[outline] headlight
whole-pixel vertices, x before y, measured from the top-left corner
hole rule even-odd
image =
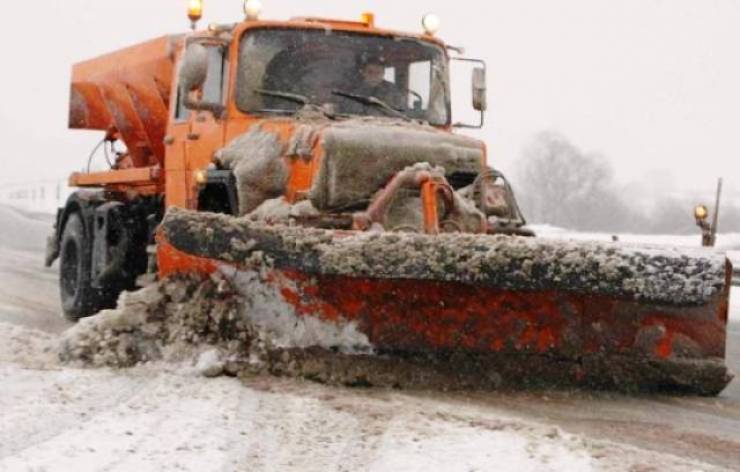
[[[202,185],[206,184],[208,179],[207,176],[207,171],[203,170],[196,170],[193,175],[195,180],[197,184]]]

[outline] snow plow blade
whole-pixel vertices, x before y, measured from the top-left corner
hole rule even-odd
[[[268,325],[272,317],[302,320],[303,335],[284,342],[286,347],[351,352],[358,356],[464,359],[482,376],[494,376],[498,386],[578,386],[624,390],[673,391],[715,396],[733,379],[724,362],[731,266],[723,255],[703,250],[632,246],[609,243],[556,241],[522,237],[455,233],[438,235],[343,231],[273,225],[225,216],[173,209],[168,212],[158,232],[158,256],[161,275],[222,271],[248,300],[245,315]],[[311,337],[309,321],[336,326],[336,337]]]

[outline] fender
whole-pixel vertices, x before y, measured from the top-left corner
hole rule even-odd
[[[58,210],[53,232],[47,240],[47,244],[45,260],[45,266],[49,268],[59,256],[60,252],[60,243],[63,232],[67,222],[70,216],[75,213],[79,213],[82,219],[86,235],[88,237],[93,234],[93,224],[95,209],[106,201],[103,191],[79,190],[69,196],[64,207]]]

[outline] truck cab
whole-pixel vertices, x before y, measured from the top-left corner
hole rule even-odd
[[[487,170],[485,143],[452,133],[453,127],[481,127],[485,108],[485,64],[481,61],[450,57],[450,49],[428,29],[420,35],[376,28],[373,15],[363,15],[361,22],[301,17],[286,21],[265,21],[252,17],[240,23],[210,26],[208,30],[163,37],[74,65],[72,71],[69,128],[102,130],[106,134],[101,144],[116,152],[108,171],[72,173],[69,185],[80,188],[59,211],[54,235],[50,238],[47,265],[60,258],[60,287],[65,315],[73,320],[113,305],[120,291],[133,288],[142,273],[167,273],[174,260],[163,248],[156,248],[155,231],[168,207],[240,215],[260,215],[270,222],[297,218],[302,224],[348,230],[383,226],[431,232],[454,230],[485,232],[490,226],[488,216],[502,213],[501,185],[487,187],[500,192],[469,190],[470,198],[479,201],[465,214],[453,200],[454,192],[498,179]],[[472,78],[473,108],[481,113],[479,124],[452,124],[449,71],[452,59],[475,63]],[[395,196],[405,185],[383,190],[402,170],[424,163],[428,168],[413,172],[434,175],[439,187],[428,191],[445,196],[449,203],[440,216],[433,195],[423,202],[418,189],[400,204]],[[517,210],[510,205],[503,211],[520,227]]]
[[[301,123],[312,120],[336,123],[365,118],[368,123],[403,121],[421,124],[447,132],[452,129],[448,51],[441,41],[430,35],[414,35],[378,29],[372,22],[357,22],[310,18],[298,18],[287,22],[249,21],[236,25],[214,25],[209,31],[185,39],[178,64],[178,86],[172,89],[172,116],[167,129],[165,162],[168,178],[166,205],[197,209],[204,179],[208,179],[207,170],[213,163],[214,150],[220,149],[258,124],[289,138]],[[311,186],[311,169],[306,168],[305,162],[292,162],[287,197],[293,203]],[[223,208],[223,202],[235,200],[223,194],[214,199],[215,189],[199,202],[238,214],[237,207]],[[210,178],[216,182],[228,180],[223,174],[211,172]],[[485,83],[483,69],[479,69],[479,83]]]

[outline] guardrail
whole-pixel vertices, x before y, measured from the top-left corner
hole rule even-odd
[[[0,203],[29,212],[55,214],[58,207],[63,206],[72,190],[67,185],[66,180],[58,179],[60,180],[51,180],[6,184],[0,185]]]

